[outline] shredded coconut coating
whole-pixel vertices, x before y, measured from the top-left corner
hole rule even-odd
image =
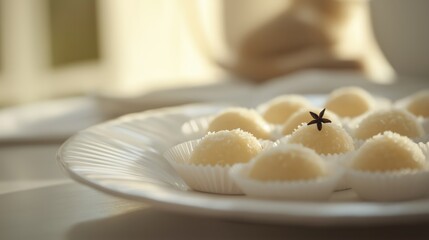
[[[251,134],[238,129],[230,131],[226,130],[214,133],[210,133],[203,138],[195,148],[190,158],[189,162],[194,164],[209,165],[215,165],[226,166],[238,163],[245,163],[262,151],[262,147],[259,141]]]
[[[244,108],[229,108],[218,114],[210,123],[208,127],[208,132],[215,132],[223,130],[241,129],[248,132],[252,134],[257,138],[264,139],[270,139],[270,127],[268,124],[256,111]]]
[[[314,113],[319,113],[321,109],[311,108],[305,108],[307,109],[302,109],[294,113],[284,124],[282,128],[282,134],[285,135],[289,135],[303,123],[307,123],[314,119],[312,117],[309,113],[309,111],[316,112]],[[339,124],[340,122],[337,116],[333,113],[328,110],[326,110],[324,116],[324,118],[326,118],[332,121],[332,123],[336,123]]]
[[[352,160],[352,168],[358,170],[376,172],[397,171],[407,169],[413,170],[425,168],[425,157],[422,151],[418,146],[418,145],[408,138],[392,132],[385,132],[385,133],[377,135],[365,142],[359,150],[356,156]]]
[[[412,96],[406,108],[407,110],[416,116],[426,117],[425,118],[429,117],[429,90],[424,90],[419,92]]]
[[[367,139],[378,134],[386,131],[390,131],[398,133],[398,134],[412,138],[416,138],[420,137],[424,135],[424,131],[422,127],[418,122],[417,118],[411,114],[404,110],[398,109],[385,109],[370,114],[363,119],[358,126],[355,132],[356,138],[361,139]]]
[[[294,131],[290,137],[289,142],[292,143],[301,144],[316,151],[317,153],[322,154],[339,154],[349,152],[354,150],[354,145],[353,140],[349,134],[340,126],[336,124],[328,123],[323,125],[321,132],[314,126],[301,125],[296,131]]]
[[[303,108],[307,108],[311,105],[309,101],[303,97],[298,95],[284,95],[275,98],[267,103],[267,107],[263,115],[264,119],[268,122],[274,124],[283,124],[288,120],[291,115]]]
[[[373,97],[367,92],[364,89],[356,87],[346,87],[334,90],[330,95],[326,102],[325,107],[336,114],[341,117],[356,117],[365,113],[372,109],[374,104],[373,101]]]
[[[259,155],[255,158],[254,163],[249,173],[249,177],[255,179],[262,181],[286,181],[309,180],[317,179],[326,175],[327,171],[325,164],[321,158],[312,150],[296,144],[289,144],[280,147],[276,147],[268,150]]]

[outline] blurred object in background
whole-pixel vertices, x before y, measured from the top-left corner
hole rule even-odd
[[[374,0],[370,2],[371,16],[376,39],[377,39],[382,50],[391,64],[399,75],[425,79],[429,81],[429,47],[427,44],[429,41],[429,29],[426,23],[429,22],[429,14],[426,13],[429,8],[429,1],[425,0],[411,0],[407,1],[399,0]]]
[[[279,8],[281,12],[268,21],[257,26],[243,36],[234,49],[237,54],[236,60],[226,67],[236,74],[258,81],[263,81],[300,70],[315,68],[321,69],[342,70],[342,69],[360,71],[372,80],[385,83],[391,81],[394,74],[393,70],[381,52],[373,36],[369,13],[369,2],[365,0],[293,0],[284,2]],[[239,17],[253,17],[242,14],[238,14]]]
[[[6,106],[38,100],[93,93],[97,95],[130,97],[160,89],[208,84],[228,79],[233,75],[248,79],[265,79],[303,69],[324,68],[361,70],[374,79],[387,79],[393,72],[377,45],[372,32],[372,27],[386,57],[400,75],[420,77],[429,77],[429,30],[424,25],[429,19],[425,11],[429,6],[429,2],[422,0],[403,1],[399,0],[270,0],[266,1],[254,0],[185,0],[181,1],[159,0],[0,0],[0,106]],[[271,64],[272,60],[280,63]],[[370,12],[374,25],[370,20]]]

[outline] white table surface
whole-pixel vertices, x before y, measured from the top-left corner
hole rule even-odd
[[[373,239],[429,239],[429,222],[410,223],[406,225],[388,226],[346,227],[307,227],[288,225],[271,225],[228,221],[198,216],[193,216],[162,211],[143,203],[121,199],[107,195],[72,181],[63,173],[56,163],[55,154],[63,140],[65,132],[56,137],[51,136],[45,139],[36,139],[41,134],[35,130],[29,139],[23,139],[19,133],[16,138],[9,138],[11,133],[0,135],[0,239],[95,239],[214,239]],[[98,107],[90,101],[79,99],[69,104],[79,103],[83,105],[86,124],[90,125],[100,120],[100,116],[91,116],[92,110],[87,106]],[[0,120],[9,119],[11,126],[15,123],[16,116],[24,113],[24,109],[11,109],[0,113]],[[74,119],[80,110],[77,104],[73,110],[59,117],[59,121]],[[25,126],[38,126],[43,120],[58,127],[65,123],[58,122],[54,119],[46,119],[40,118],[36,125]],[[32,111],[41,113],[44,108],[62,104],[34,105]],[[78,128],[85,128],[85,122],[78,123]],[[411,85],[416,90],[419,86]],[[422,85],[427,88],[428,83]]]

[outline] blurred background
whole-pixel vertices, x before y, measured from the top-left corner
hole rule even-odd
[[[386,83],[396,75],[425,79],[429,78],[429,29],[426,25],[429,20],[429,0],[370,0],[322,0],[318,2],[335,2],[335,6],[319,5],[313,0],[292,1],[282,0],[261,1],[257,0],[124,0],[0,0],[0,108],[47,99],[81,95],[135,96],[159,89],[210,84],[234,77],[261,82],[274,77],[303,69],[326,67],[361,69],[372,79]],[[323,61],[315,60],[310,64],[304,64],[295,59],[311,59],[315,51],[306,51],[326,40],[329,51],[325,53],[325,48],[315,48]],[[270,68],[279,55],[288,66],[287,70],[277,71]],[[321,21],[325,24],[316,26],[317,33],[309,27]],[[284,55],[293,56],[293,63],[288,62]],[[276,47],[258,49],[257,44]],[[294,43],[286,46],[281,45],[289,39]],[[325,21],[326,17],[319,12],[327,12],[330,17]],[[335,60],[333,64],[326,64],[326,59]],[[278,26],[285,32],[279,35]],[[266,43],[267,38],[275,41]],[[330,37],[325,37],[327,31]]]
[[[154,108],[198,102],[224,102],[253,107],[277,95],[294,93],[323,95],[341,86],[353,85],[360,86],[378,96],[399,99],[424,88],[429,89],[429,1],[424,0],[128,0],[0,0],[0,239],[95,239],[101,233],[101,239],[132,234],[141,236],[156,235],[162,225],[161,235],[175,233],[183,226],[194,233],[195,226],[210,226],[199,231],[214,229],[212,220],[178,216],[152,209],[142,209],[142,203],[113,198],[72,182],[60,168],[55,160],[60,144],[78,131],[120,115]],[[217,225],[227,229],[220,233],[237,237],[242,232],[255,229],[255,225],[225,225],[222,221]],[[423,232],[425,228],[400,230],[395,225],[391,234]],[[133,129],[112,131],[114,138],[127,135]],[[132,139],[142,139],[138,146],[142,146],[152,139],[133,134]],[[136,130],[163,126],[162,121]],[[356,232],[372,233],[374,229],[356,228]],[[201,111],[186,107],[188,116]],[[97,147],[93,151],[100,151],[103,156],[108,153]],[[303,228],[294,235],[310,232]],[[336,227],[328,236],[339,233]]]

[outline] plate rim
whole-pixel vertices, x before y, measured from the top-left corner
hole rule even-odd
[[[122,116],[118,118],[101,123],[80,131],[65,141],[60,147],[57,152],[56,157],[57,162],[62,170],[73,179],[80,183],[88,186],[102,192],[115,196],[136,201],[142,201],[151,205],[165,210],[189,214],[200,215],[237,220],[287,224],[332,226],[345,225],[357,225],[407,223],[416,221],[429,219],[429,200],[424,202],[420,201],[416,202],[412,201],[414,205],[409,202],[382,203],[374,202],[365,202],[359,203],[360,207],[372,208],[372,214],[368,214],[357,209],[352,214],[339,211],[343,208],[352,206],[356,207],[356,202],[329,202],[328,205],[339,204],[333,207],[322,206],[323,209],[317,214],[305,214],[301,211],[292,211],[297,207],[314,207],[321,204],[320,202],[298,202],[248,198],[244,197],[236,197],[228,204],[208,204],[221,198],[223,200],[232,196],[220,196],[212,194],[183,191],[171,188],[167,188],[162,186],[156,186],[157,190],[162,190],[167,192],[168,196],[175,195],[175,201],[170,200],[157,196],[148,196],[147,193],[141,192],[137,194],[131,191],[120,191],[116,188],[110,187],[80,175],[69,168],[62,155],[65,148],[75,140],[78,136],[109,125],[114,126],[135,120],[143,120],[151,116],[172,114],[172,112],[179,112],[185,108],[204,107],[220,107],[225,106],[225,104],[188,104],[179,106],[156,109],[138,113],[134,113]],[[247,206],[256,203],[269,203],[268,207],[258,208],[254,208],[250,212]],[[199,197],[200,205],[191,204],[188,199],[197,193]],[[277,211],[272,207],[275,206],[286,205],[291,212]],[[408,206],[407,211],[401,207],[399,207],[404,205]],[[421,207],[421,205],[426,205],[426,211]],[[200,206],[203,202],[207,206]],[[247,203],[245,205],[237,203]],[[411,212],[409,206],[412,205]],[[338,205],[342,205],[340,209]]]

